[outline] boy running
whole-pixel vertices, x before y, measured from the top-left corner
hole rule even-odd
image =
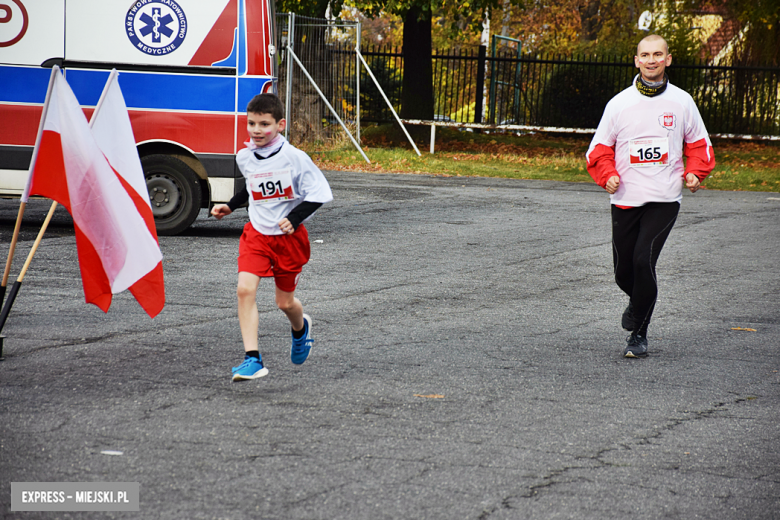
[[[332,200],[332,193],[326,178],[305,153],[290,145],[280,133],[286,126],[283,105],[275,94],[258,94],[247,105],[247,127],[250,138],[245,149],[238,152],[236,162],[246,181],[246,189],[235,196],[226,204],[215,205],[210,213],[219,220],[247,202],[250,221],[245,225],[239,244],[237,297],[239,321],[245,354],[244,362],[233,368],[233,382],[264,377],[269,372],[264,366],[258,348],[259,315],[255,299],[261,277],[273,277],[275,282],[275,300],[278,308],[285,313],[292,327],[291,362],[302,365],[306,360],[312,347],[311,318],[303,312],[302,304],[294,295],[303,267],[310,259],[310,247],[307,230],[303,224],[321,205]]]

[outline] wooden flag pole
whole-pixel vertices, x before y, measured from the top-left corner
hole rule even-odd
[[[49,105],[56,76],[60,70],[59,66],[53,65],[51,73],[38,130],[29,169],[26,186],[21,196],[21,201],[13,236],[0,288],[0,304],[5,294],[9,275],[12,264],[22,219],[28,198],[32,180],[32,175],[36,162],[44,129],[45,120]],[[2,325],[0,325],[0,330],[2,329]]]
[[[5,295],[9,275],[17,242],[22,219],[31,188],[32,178],[44,130],[45,122],[55,82],[57,76],[60,72],[59,66],[53,65],[51,73],[35,143],[29,169],[29,173],[26,185],[21,197],[20,207],[2,281],[0,288],[0,303]],[[22,274],[13,287],[7,301],[6,301],[0,314],[0,332],[1,332],[19,289],[23,276]],[[56,208],[56,201],[51,208],[35,246],[37,248],[43,233]],[[0,333],[0,360],[3,360],[2,353],[4,337]],[[25,266],[25,270],[31,259],[34,249]]]
[[[6,264],[2,280],[2,285],[0,285],[0,304],[3,300],[5,295],[8,280],[18,239],[23,215],[25,210],[26,202],[21,202],[9,250]]]
[[[17,279],[18,284],[22,282],[27,270],[38,247],[49,224],[58,205],[57,201],[53,201],[48,213],[36,239],[29,253],[26,261]],[[3,328],[0,324],[0,330]]]
[[[50,222],[57,207],[58,203],[54,200],[47,215],[36,239],[29,253],[26,261],[16,281],[13,285],[0,315],[0,332],[1,332],[7,319],[9,313],[18,293],[23,280],[46,230]]]

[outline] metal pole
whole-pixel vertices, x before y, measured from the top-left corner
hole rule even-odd
[[[349,137],[352,142],[359,151],[365,160],[370,164],[371,162],[363,151],[358,143],[349,131],[344,123],[311,76],[309,74],[305,67],[300,61],[296,54],[290,49],[290,55],[296,62],[331,112],[338,121]]]
[[[483,117],[484,95],[485,72],[486,64],[486,45],[480,45],[478,55],[478,66],[476,84],[476,95],[474,117],[474,123],[481,123]]]
[[[286,75],[285,112],[285,118],[287,122],[285,129],[285,138],[290,139],[291,119],[291,101],[292,79],[292,62],[289,58],[293,51],[295,13],[288,13],[288,30],[287,47],[288,55]]]
[[[495,124],[496,122],[496,90],[497,85],[496,74],[496,70],[497,66],[496,61],[491,60],[491,66],[490,83],[489,92],[489,100],[488,123]],[[497,35],[492,35],[491,48],[491,57],[494,58],[497,56],[496,49],[497,45],[496,44]]]
[[[418,156],[422,156],[405,127],[403,123],[397,114],[371,70],[359,50],[356,49],[357,54],[385,101],[388,105],[393,114]]]
[[[358,57],[356,56],[355,68],[356,74],[356,124],[357,130],[356,130],[358,142],[361,142],[360,106],[360,62]],[[357,21],[356,30],[356,50],[359,55],[360,52],[361,40],[362,38],[361,23]]]

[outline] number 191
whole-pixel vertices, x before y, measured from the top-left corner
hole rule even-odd
[[[259,188],[262,193],[263,197],[267,197],[283,193],[283,189],[280,181],[272,182],[274,181],[268,181],[264,183],[260,183]]]

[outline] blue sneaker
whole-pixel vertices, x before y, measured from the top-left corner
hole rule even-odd
[[[299,365],[305,362],[309,354],[313,344],[313,340],[311,336],[311,332],[312,320],[308,315],[304,314],[303,316],[305,333],[301,338],[297,339],[292,337],[291,358],[292,363]]]
[[[264,367],[262,361],[250,356],[246,355],[244,361],[238,366],[232,368],[233,375],[232,377],[232,381],[250,380],[262,377],[268,374],[268,369]]]

